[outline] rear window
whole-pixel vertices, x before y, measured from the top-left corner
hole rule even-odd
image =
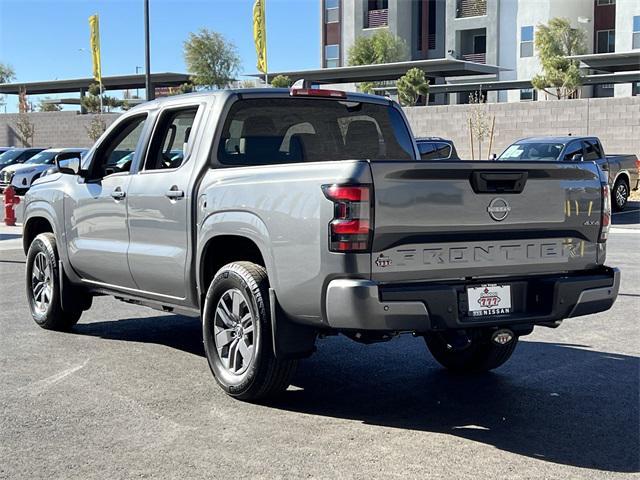
[[[386,160],[414,160],[412,141],[402,116],[391,106],[370,103],[315,99],[298,99],[278,98],[274,99],[251,99],[238,101],[232,106],[223,129],[218,155],[219,162],[229,165],[259,165],[355,159]]]
[[[420,141],[417,142],[419,151],[421,156],[421,160],[435,160],[448,159],[451,157],[452,151],[451,145],[444,142],[430,142]]]
[[[515,160],[534,161],[553,161],[557,160],[563,148],[563,144],[559,143],[523,143],[521,144],[514,144],[508,147],[498,158],[498,160],[511,161]]]

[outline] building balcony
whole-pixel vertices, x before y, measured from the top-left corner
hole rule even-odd
[[[369,10],[367,13],[367,23],[365,28],[371,28],[388,27],[388,9],[377,9],[375,10]]]
[[[457,0],[456,9],[456,18],[462,18],[480,16],[485,16],[487,13],[487,4],[486,0]]]
[[[483,64],[487,63],[486,62],[486,53],[472,53],[468,54],[462,54],[462,59],[466,61]]]

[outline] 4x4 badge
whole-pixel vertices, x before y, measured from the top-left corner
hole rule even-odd
[[[390,266],[392,262],[391,258],[387,257],[382,254],[380,254],[375,261],[375,263],[377,266],[382,268]]]

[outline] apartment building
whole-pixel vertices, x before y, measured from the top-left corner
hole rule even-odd
[[[473,62],[499,66],[503,68],[495,80],[528,80],[541,71],[535,51],[534,41],[536,26],[555,17],[568,18],[574,28],[582,28],[586,34],[587,53],[613,53],[640,49],[640,0],[321,0],[322,16],[322,46],[321,59],[323,67],[335,67],[348,65],[348,52],[357,37],[373,34],[380,29],[386,29],[407,42],[411,60],[443,58],[449,57]],[[637,84],[584,86],[582,96],[627,96],[639,93]],[[529,101],[538,99],[538,93],[532,89],[496,91],[488,93],[489,101]],[[455,103],[468,101],[469,94],[459,93],[449,95],[449,102]],[[471,77],[446,79],[447,83],[471,83],[479,79]]]

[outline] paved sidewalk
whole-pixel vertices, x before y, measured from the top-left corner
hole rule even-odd
[[[17,224],[16,226],[10,227],[3,224],[5,223],[0,223],[0,251],[18,249],[22,249],[22,224]]]

